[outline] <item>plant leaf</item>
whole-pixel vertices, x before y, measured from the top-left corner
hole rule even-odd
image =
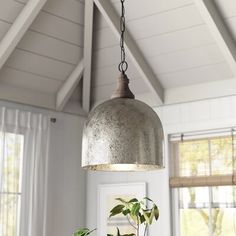
[[[145,197],[143,199],[153,202],[153,200],[149,199],[151,198]]]
[[[80,228],[82,229],[78,229],[74,234],[74,236],[83,236],[87,234],[90,230],[87,228]]]
[[[132,233],[130,234],[124,234],[121,236],[134,236],[136,235]]]
[[[129,199],[128,203],[137,202],[138,202],[138,199],[134,198],[130,200]]]
[[[81,228],[77,230],[73,235],[74,236],[86,236],[90,234],[94,231],[97,229],[95,229],[91,230],[91,231],[87,228]]]
[[[140,215],[139,217],[140,221],[141,224],[145,222],[145,218],[144,215]]]
[[[130,211],[129,209],[126,209],[122,211],[122,214],[126,216],[127,215],[131,212]]]
[[[154,214],[155,220],[158,220],[159,216],[159,210],[157,206],[155,204],[154,209]]]
[[[134,204],[133,205],[131,210],[131,214],[135,216],[137,216],[139,212],[140,208],[140,203],[136,203]]]
[[[154,213],[155,209],[153,208],[151,209],[150,220],[150,224],[152,224],[155,212]]]
[[[120,204],[116,206],[110,211],[110,216],[109,217],[115,216],[116,215],[122,213],[123,210],[125,206]]]
[[[123,203],[127,203],[124,199],[120,198],[116,198],[115,200],[117,200]]]
[[[146,223],[150,225],[150,219],[151,213],[147,210],[143,210],[143,215],[145,219]]]

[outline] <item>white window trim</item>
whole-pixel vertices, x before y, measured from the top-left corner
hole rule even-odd
[[[179,206],[179,198],[178,189],[174,188],[172,188],[171,191],[171,204],[172,226],[172,236],[180,236],[180,223]]]

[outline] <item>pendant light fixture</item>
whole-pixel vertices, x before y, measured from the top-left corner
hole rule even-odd
[[[163,159],[164,137],[163,128],[160,120],[156,113],[149,106],[142,102],[134,99],[135,98],[128,85],[129,81],[126,74],[128,67],[124,45],[125,23],[125,15],[124,0],[121,0],[121,14],[120,23],[121,37],[120,41],[121,53],[121,62],[118,67],[120,72],[120,76],[118,80],[118,87],[111,99],[99,105],[91,111],[85,124],[83,132],[82,153],[82,167],[90,170],[113,171],[138,171],[153,170],[163,168]]]

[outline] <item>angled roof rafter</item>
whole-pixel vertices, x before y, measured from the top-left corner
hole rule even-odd
[[[82,59],[74,70],[71,74],[66,80],[61,87],[57,93],[56,98],[56,109],[59,111],[63,111],[64,108],[70,98],[76,87],[79,83],[83,75],[84,67],[84,59]]]
[[[215,4],[212,0],[194,0],[196,5],[200,12],[207,26],[215,40],[217,44],[221,50],[227,62],[235,76],[236,76],[236,44],[232,36],[224,22],[224,21],[219,12]]]
[[[47,1],[48,0],[29,0],[10,28],[4,37],[1,41],[0,46],[0,69],[1,69],[18,44],[37,16]]]

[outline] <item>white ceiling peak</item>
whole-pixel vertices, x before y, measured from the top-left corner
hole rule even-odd
[[[215,40],[222,52],[231,69],[235,76],[236,76],[236,44],[232,36],[224,22],[215,4],[212,0],[194,0],[196,5],[198,8],[203,18],[207,25]]]
[[[28,29],[43,7],[47,0],[29,0],[10,28],[4,37],[1,41],[0,46],[0,69],[1,69],[20,41]]]
[[[136,43],[128,32],[126,32],[125,41],[126,46],[132,60],[134,64],[153,92],[157,95],[158,101],[161,105],[164,101],[164,90],[160,82],[157,78],[152,69],[148,64],[143,56]],[[115,34],[119,39],[120,36],[120,21],[112,5],[109,1],[95,0],[94,1],[96,5],[107,22]]]

